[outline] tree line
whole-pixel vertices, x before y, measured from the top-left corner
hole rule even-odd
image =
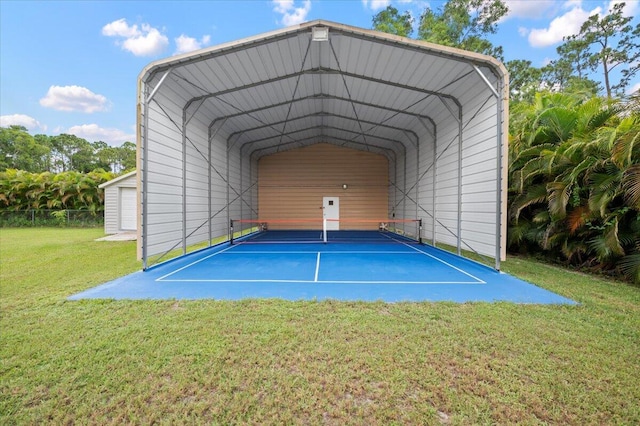
[[[119,173],[135,169],[136,165],[136,145],[131,142],[125,142],[117,148],[101,141],[91,142],[71,134],[62,134],[55,136],[41,134],[31,135],[24,126],[10,126],[5,128],[0,126],[0,172],[10,169],[16,169],[34,173],[49,172],[53,173],[66,172],[88,173],[95,170]]]
[[[510,75],[511,101],[527,100],[531,101],[536,92],[542,90],[582,92],[594,95],[602,93],[609,99],[623,96],[632,79],[640,70],[640,24],[632,25],[633,17],[624,16],[625,3],[616,3],[606,16],[592,15],[582,24],[579,33],[565,37],[562,44],[556,48],[559,58],[542,67],[535,67],[530,60],[520,59],[505,62]],[[494,46],[488,38],[497,32],[499,22],[508,12],[508,6],[501,0],[449,0],[438,9],[426,8],[417,20],[417,39],[489,55],[504,61],[502,46]],[[406,37],[413,36],[415,20],[409,11],[401,13],[392,5],[372,17],[374,29]]]
[[[606,16],[592,15],[581,27],[579,33],[566,37],[557,49],[558,59],[538,68],[526,59],[505,62],[510,74],[509,194],[508,248],[511,253],[527,253],[582,268],[624,276],[640,284],[640,97],[637,92],[629,96],[623,94],[640,67],[640,24],[631,26],[632,18],[623,15],[624,3],[617,3]],[[494,56],[504,61],[502,47],[493,45],[488,38],[497,31],[499,21],[509,10],[502,0],[449,0],[438,9],[426,8],[417,21],[417,39]],[[412,37],[415,23],[412,15],[390,6],[373,17],[373,28],[405,37]]]
[[[37,210],[82,210],[95,214],[104,211],[104,192],[99,185],[112,179],[117,175],[100,169],[86,173],[75,171],[68,171],[57,173],[45,172],[35,173],[22,170],[8,169],[0,173],[0,211],[18,212],[32,209]]]
[[[122,173],[136,169],[136,145],[130,142],[125,142],[119,147],[110,146],[101,141],[91,143],[84,139],[70,134],[62,134],[55,136],[41,134],[31,135],[23,126],[11,126],[4,128],[0,127],[0,211],[51,210],[81,210],[96,215],[104,210],[104,193],[98,186]]]

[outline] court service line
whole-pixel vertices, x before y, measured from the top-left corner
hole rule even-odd
[[[161,281],[170,276],[174,274],[192,266],[205,260],[225,252],[235,247],[236,246],[231,246],[224,249],[222,250],[205,257],[204,257],[185,266],[175,270],[161,277],[156,279],[155,281]]]
[[[405,251],[380,251],[358,250],[348,251],[350,250],[333,251],[329,250],[320,252],[316,251],[289,251],[285,250],[281,251],[272,251],[266,250],[264,251],[260,250],[252,251],[254,250],[246,251],[237,250],[232,253],[225,253],[229,255],[262,254],[314,254],[318,253],[333,254],[391,254],[408,255],[412,255],[425,254],[421,252]]]
[[[253,240],[251,241],[247,241],[237,242],[238,245],[242,244],[251,245],[261,245],[284,244],[324,244],[324,242],[320,240],[314,240],[302,239],[300,240],[289,240],[267,241],[257,241]]]
[[[317,254],[316,268],[315,271],[314,282],[317,282],[318,280],[319,271],[320,263],[320,258],[321,254],[319,251]]]
[[[434,285],[447,284],[445,285],[454,284],[472,285],[487,284],[483,281],[474,281],[470,282],[464,281],[347,281],[333,280],[323,281],[301,280],[276,280],[262,279],[254,280],[232,279],[168,279],[161,282],[175,282],[198,283],[275,283],[290,283],[313,284],[383,284],[416,285],[429,284]]]
[[[451,264],[437,257],[416,248],[411,246],[406,243],[385,235],[386,237],[398,242],[416,251],[434,259],[460,272],[476,280],[482,284],[486,284],[486,282]]]

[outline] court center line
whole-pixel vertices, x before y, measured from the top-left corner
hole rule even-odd
[[[416,248],[411,246],[406,243],[393,238],[387,236],[387,237],[404,245],[416,251],[434,259],[460,272],[478,281],[479,283],[486,284],[486,282],[447,262],[437,257]]]
[[[319,252],[318,251],[317,256],[316,268],[315,271],[314,282],[317,282],[318,280],[319,269],[320,265],[320,261],[321,253]]]

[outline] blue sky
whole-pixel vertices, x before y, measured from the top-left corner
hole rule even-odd
[[[127,140],[135,142],[137,74],[150,62],[176,54],[207,47],[315,19],[323,19],[371,29],[372,16],[390,3],[401,11],[409,10],[417,18],[426,6],[440,7],[443,1],[378,0],[178,1],[26,1],[0,0],[0,126],[18,124],[27,127],[31,133],[60,134],[71,133],[91,141],[101,140],[116,146]],[[606,12],[614,1],[586,1],[506,0],[511,12],[500,25],[498,34],[492,38],[494,44],[504,46],[505,60],[529,59],[538,67],[556,57],[556,48],[564,35],[574,34],[590,14]],[[637,24],[640,5],[637,0],[628,0],[626,10]],[[634,90],[640,89],[640,77],[631,83]]]

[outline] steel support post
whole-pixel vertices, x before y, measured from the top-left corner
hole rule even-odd
[[[462,153],[463,145],[462,134],[463,130],[462,121],[462,109],[461,105],[458,105],[458,174],[458,178],[457,221],[457,253],[460,257],[461,253],[461,236],[462,228],[461,230],[462,218],[462,160],[463,156]]]

